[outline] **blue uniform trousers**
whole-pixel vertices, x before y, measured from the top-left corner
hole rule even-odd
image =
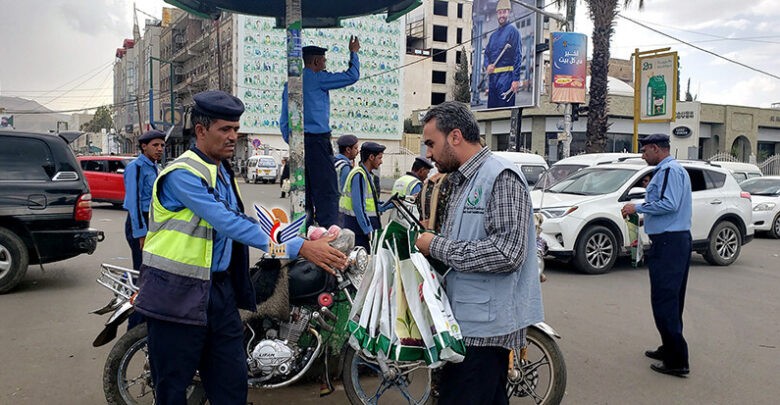
[[[662,345],[659,349],[663,357],[666,367],[675,368],[689,367],[688,356],[688,348],[682,332],[683,326],[682,317],[689,270],[691,251],[691,235],[689,231],[667,232],[653,235],[649,235],[652,242],[651,248],[647,255],[647,261],[651,286],[651,300],[655,324],[661,336]]]
[[[213,404],[243,405],[247,403],[248,385],[248,374],[245,351],[243,345],[243,325],[238,312],[233,287],[227,272],[213,273],[209,296],[206,326],[197,326],[165,321],[151,318],[147,318],[149,358],[157,405],[177,404],[182,405],[186,403],[186,391],[198,369],[209,401]]]
[[[332,158],[333,152],[330,140],[330,133],[320,134],[314,134],[306,133],[304,138],[305,160],[306,169],[305,174],[307,225],[315,222],[320,226],[328,228],[338,222],[338,205],[340,194],[338,188],[338,180]]]
[[[341,213],[340,216],[340,226],[343,228],[352,230],[355,234],[355,246],[361,246],[370,252],[370,242],[369,235],[365,234],[354,216]],[[381,228],[381,223],[377,217],[369,217],[369,220],[374,230]]]
[[[508,101],[502,99],[501,94],[510,89],[513,79],[513,72],[502,72],[500,73],[494,73],[489,76],[488,108],[492,108],[513,107],[515,104],[516,96],[512,95],[512,97],[507,96]]]
[[[125,224],[125,233],[126,239],[131,249],[132,267],[135,270],[139,270],[142,263],[142,251],[139,240],[133,237],[132,232],[132,226],[130,216],[128,213]],[[145,321],[144,318],[140,313],[134,312],[128,317],[128,330]],[[143,215],[144,220],[148,223],[148,212],[144,212]]]

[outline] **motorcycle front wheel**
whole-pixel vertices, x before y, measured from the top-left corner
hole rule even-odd
[[[431,387],[431,370],[423,363],[392,363],[388,364],[392,371],[390,375],[385,376],[376,360],[364,357],[348,345],[344,356],[343,381],[346,394],[351,404],[379,404],[381,399],[381,404],[399,404],[428,405],[433,403],[433,399]]]
[[[151,374],[148,361],[147,336],[147,330],[145,322],[133,328],[120,338],[113,347],[107,358],[103,375],[103,387],[108,405],[138,405],[155,403]],[[187,390],[187,405],[202,405],[206,403],[206,396],[202,385],[199,381],[194,381]]]
[[[537,328],[529,326],[526,337],[527,342],[525,355],[518,351],[513,352],[507,387],[507,394],[512,405],[527,404],[541,404],[546,405],[559,404],[564,396],[566,385],[566,368],[563,356],[554,338]]]

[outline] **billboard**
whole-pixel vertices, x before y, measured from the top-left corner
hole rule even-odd
[[[587,71],[587,37],[583,34],[567,32],[553,32],[551,41],[552,53],[552,60],[551,103],[584,103],[586,94],[585,86]]]
[[[539,76],[536,67],[535,48],[541,17],[529,9],[508,0],[474,0],[472,9],[474,54],[473,59],[471,87],[471,107],[475,110],[534,106],[538,104]],[[533,6],[537,6],[537,0],[519,0]]]
[[[644,56],[637,56],[635,64],[635,94],[639,96],[635,98],[635,108],[638,108],[638,116],[638,122],[667,122],[675,119],[676,105],[676,92],[678,68],[677,52],[671,52]]]
[[[403,131],[402,106],[402,69],[399,69],[404,53],[405,40],[401,20],[388,23],[381,16],[368,16],[343,20],[341,29],[306,29],[302,31],[302,46],[314,45],[328,48],[327,59],[328,69],[335,72],[347,70],[349,57],[348,44],[350,35],[356,35],[361,41],[360,60],[360,80],[351,86],[329,91],[331,111],[330,122],[334,137],[344,134],[353,134],[362,139],[400,139]],[[283,87],[287,79],[287,57],[286,30],[273,28],[276,21],[272,18],[239,16],[239,34],[237,89],[235,93],[245,104],[246,110],[241,119],[241,132],[260,134],[280,134],[279,122]]]

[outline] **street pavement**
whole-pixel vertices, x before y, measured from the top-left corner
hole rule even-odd
[[[660,344],[651,316],[647,268],[634,269],[624,260],[609,274],[593,276],[578,274],[570,265],[548,263],[548,280],[543,286],[546,321],[563,337],[558,342],[567,364],[568,382],[564,404],[776,404],[780,394],[780,293],[780,241],[760,237],[744,247],[738,261],[730,267],[711,267],[698,255],[693,256],[684,316],[685,332],[691,355],[691,375],[684,379],[653,373],[643,352]],[[96,204],[91,225],[106,232],[106,237],[94,254],[45,265],[43,271],[37,266],[30,266],[25,280],[11,293],[0,296],[0,404],[105,404],[102,389],[103,364],[112,344],[95,349],[91,343],[108,317],[87,313],[106,304],[113,295],[94,281],[103,262],[130,267],[129,251],[123,235],[125,212],[106,204]],[[335,394],[319,399],[319,383],[303,383],[291,388],[273,391],[249,391],[252,403],[343,404],[347,400],[339,383]],[[251,185],[242,183],[240,187],[247,205],[254,201],[285,207],[286,200],[279,199],[279,185]],[[253,250],[253,259],[259,258],[259,251]]]

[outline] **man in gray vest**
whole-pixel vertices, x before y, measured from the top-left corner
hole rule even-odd
[[[525,327],[543,321],[543,310],[538,268],[535,253],[535,232],[529,188],[523,176],[513,164],[494,155],[480,144],[480,135],[477,121],[467,105],[456,102],[445,102],[431,109],[423,119],[423,135],[428,158],[434,161],[439,173],[449,173],[450,197],[440,235],[422,233],[415,243],[421,252],[443,262],[450,267],[445,279],[447,293],[467,347],[464,362],[443,366],[439,388],[441,404],[508,404],[506,385],[510,351],[525,346]]]

